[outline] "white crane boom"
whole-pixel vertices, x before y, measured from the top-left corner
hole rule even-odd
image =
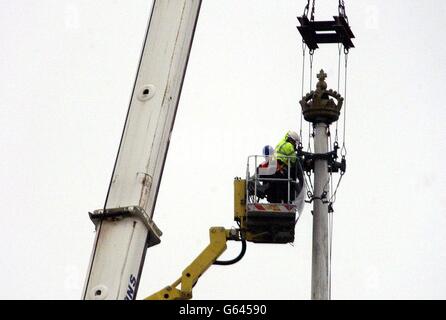
[[[103,210],[96,210],[91,216],[96,225],[96,235],[83,293],[83,299],[135,299],[147,247],[159,243],[161,233],[152,221],[153,214],[180,95],[201,3],[201,0],[154,0],[153,6],[127,116],[107,196]]]

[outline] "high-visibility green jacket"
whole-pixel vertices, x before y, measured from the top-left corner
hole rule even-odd
[[[296,161],[296,151],[294,145],[289,142],[287,142],[288,137],[287,133],[284,138],[278,143],[275,149],[275,153],[277,160],[281,160],[284,164],[288,164],[288,160],[289,158],[290,164],[294,164]]]

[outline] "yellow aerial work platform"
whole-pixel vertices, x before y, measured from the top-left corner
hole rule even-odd
[[[246,179],[234,178],[234,219],[240,228],[226,229],[222,227],[210,227],[210,243],[200,254],[182,273],[181,277],[169,286],[168,286],[145,299],[152,300],[180,300],[192,298],[192,290],[199,278],[212,264],[227,265],[238,262],[243,256],[246,250],[246,242],[281,244],[294,242],[294,231],[296,220],[297,207],[292,200],[295,196],[289,197],[294,191],[292,186],[293,180],[288,173],[288,179],[274,177],[275,169],[271,170],[272,175],[269,176],[265,170],[258,170],[257,157],[264,156],[250,156],[248,160]],[[270,203],[266,202],[264,194],[260,195],[261,192],[267,192],[266,183],[270,183],[267,188],[274,188],[271,184],[275,182],[285,183],[281,186],[287,188],[286,197],[279,203]],[[226,249],[228,240],[242,241],[242,250],[238,257],[229,261],[221,261],[217,260]],[[250,172],[250,157],[255,160],[254,173]]]

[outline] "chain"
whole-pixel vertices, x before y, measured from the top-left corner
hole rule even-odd
[[[344,2],[343,0],[339,0],[338,10],[339,12],[339,16],[340,16],[344,17],[348,24],[348,18],[345,12],[345,7]]]
[[[310,4],[310,0],[308,0],[308,1],[304,9],[303,16],[308,16],[309,6]]]
[[[304,9],[303,16],[307,16],[308,19],[308,17],[310,2],[312,0],[308,0],[308,1]],[[313,21],[314,21],[315,5],[315,0],[313,0],[312,4],[311,15],[310,20]]]
[[[315,7],[315,0],[313,0],[311,15],[311,21],[314,21]]]

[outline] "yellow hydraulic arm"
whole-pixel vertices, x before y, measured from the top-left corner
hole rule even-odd
[[[238,262],[243,256],[246,250],[246,241],[262,243],[288,243],[294,241],[295,211],[283,212],[280,207],[288,209],[289,204],[258,204],[262,208],[261,212],[249,212],[247,209],[246,192],[247,188],[246,181],[237,177],[234,181],[234,219],[238,224],[241,229],[226,229],[222,227],[214,227],[210,228],[210,243],[201,253],[182,273],[181,277],[171,285],[146,298],[146,300],[184,300],[192,298],[192,290],[199,278],[212,264],[223,265],[229,265]],[[217,260],[227,248],[226,244],[228,240],[242,241],[242,250],[238,257],[229,261],[219,261]]]
[[[238,229],[226,229],[222,227],[212,227],[210,230],[210,243],[201,253],[182,273],[181,277],[171,285],[146,298],[146,300],[184,300],[192,298],[192,290],[199,278],[218,258],[227,249],[226,242],[229,240],[241,241],[240,232]],[[223,261],[221,264],[226,264]],[[180,288],[177,287],[181,284]]]

